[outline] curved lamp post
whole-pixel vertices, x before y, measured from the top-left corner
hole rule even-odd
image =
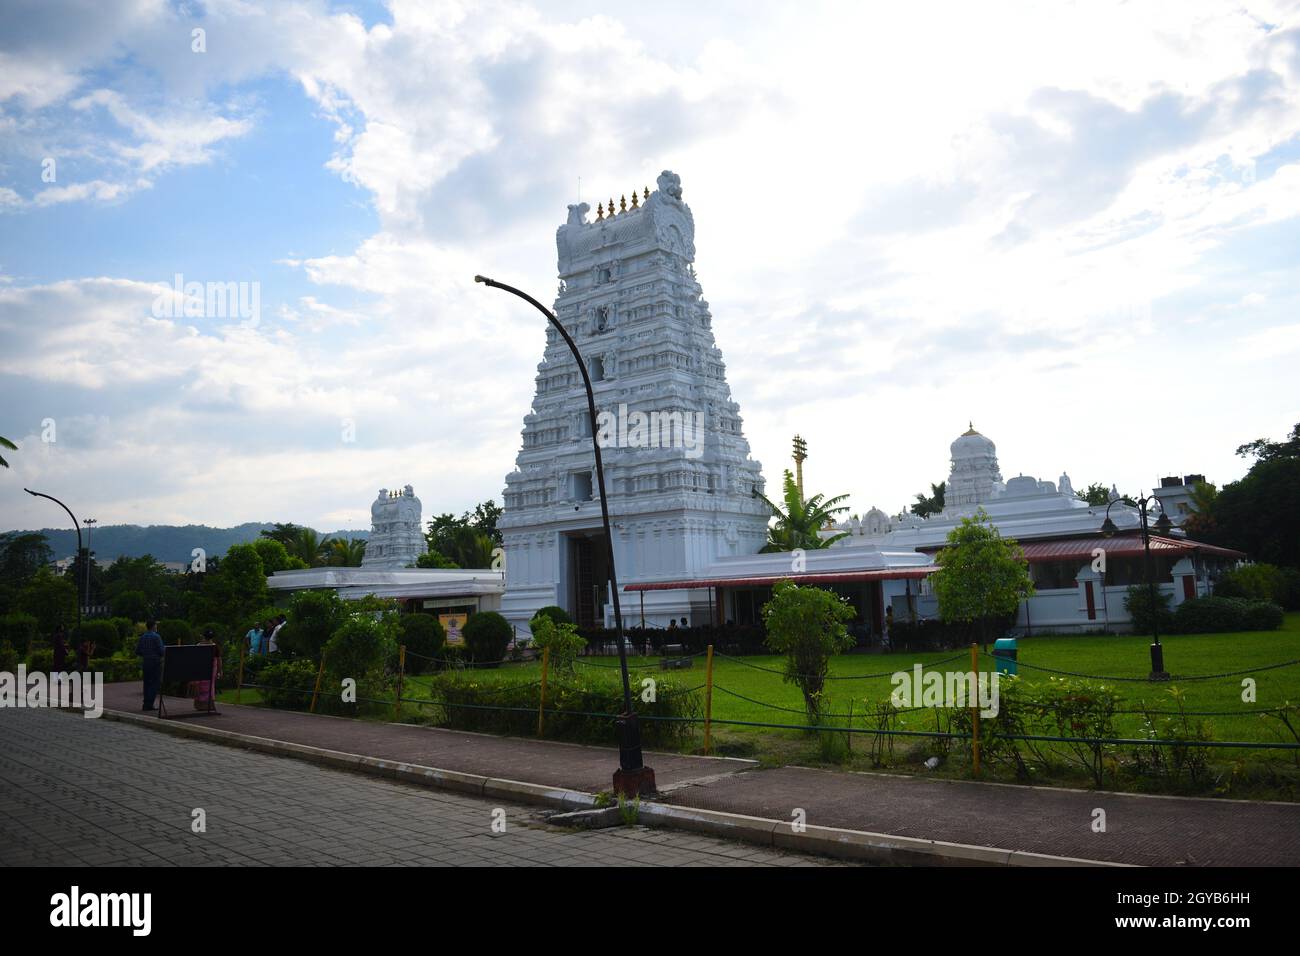
[[[25,492],[33,496],[46,498],[53,501],[65,510],[73,521],[77,532],[78,544],[78,554],[82,554],[82,539],[80,526],[72,512],[62,501],[50,495],[34,491],[24,488]],[[81,625],[82,601],[79,596],[77,611],[77,626],[79,632]],[[89,560],[88,553],[85,560]]]
[[[474,281],[506,291],[528,302],[544,315],[561,336],[576,360],[585,388],[591,423],[591,433],[602,518],[608,554],[608,581],[612,597],[623,690],[623,712],[616,721],[619,731],[620,769],[614,773],[613,786],[614,792],[629,796],[655,792],[654,770],[644,766],[637,715],[633,709],[613,546],[601,452],[596,425],[597,415],[593,389],[586,365],[574,341],[553,312],[533,297],[516,288],[477,274]]]
[[[1155,524],[1155,530],[1162,535],[1168,534],[1173,527],[1159,498],[1143,496],[1137,499],[1140,522],[1140,531],[1144,549],[1144,573],[1148,587],[1149,604],[1151,609],[1154,644],[1150,645],[1151,665],[1150,681],[1170,680],[1170,675],[1165,671],[1158,629],[1158,609],[1156,601],[1156,591],[1150,553],[1150,530],[1148,524],[1148,509],[1151,501],[1159,505],[1161,513]],[[1123,499],[1117,498],[1108,504],[1101,532],[1108,539],[1119,530],[1109,516],[1110,507]]]

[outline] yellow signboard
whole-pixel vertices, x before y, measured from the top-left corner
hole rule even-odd
[[[438,618],[446,633],[446,644],[451,645],[464,645],[462,630],[466,619],[466,615],[459,613],[438,614]]]

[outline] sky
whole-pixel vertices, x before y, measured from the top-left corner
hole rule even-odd
[[[777,484],[796,431],[808,441],[808,490],[850,495],[851,511],[898,510],[948,473],[948,444],[971,424],[996,442],[1003,475],[1105,483],[1133,495],[1169,474],[1202,473],[1222,486],[1247,470],[1234,448],[1257,437],[1282,438],[1300,412],[1300,6],[1294,3],[864,3],[328,2],[324,0],[0,0],[0,433],[20,445],[0,475],[0,529],[66,525],[65,516],[23,486],[50,493],[104,525],[291,521],[326,529],[366,529],[376,490],[413,484],[428,517],[500,496],[517,451],[545,341],[542,317],[516,300],[473,283],[480,272],[551,298],[556,283],[554,234],[570,203],[629,193],[673,169],[695,216],[698,272],[753,455]],[[176,283],[244,295],[188,312]]]

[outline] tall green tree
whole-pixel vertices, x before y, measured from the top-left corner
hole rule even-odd
[[[1206,539],[1211,543],[1246,551],[1253,559],[1285,567],[1300,567],[1300,424],[1296,424],[1286,441],[1275,442],[1260,438],[1237,448],[1238,455],[1256,459],[1245,476],[1238,481],[1226,484],[1214,497],[1203,522],[1196,523],[1198,534],[1208,527]]]
[[[194,598],[193,616],[204,621],[213,621],[235,628],[242,626],[248,617],[269,603],[265,569],[257,549],[250,544],[239,544],[231,547],[221,560],[216,570],[209,570],[204,576],[202,592]]]
[[[77,616],[78,592],[75,586],[65,578],[57,575],[47,567],[43,567],[30,579],[18,594],[16,602],[16,610],[34,616],[38,620],[41,633],[48,636],[56,625],[61,623],[70,628],[75,624]]]
[[[327,562],[332,539],[330,536],[321,537],[313,528],[299,528],[291,544],[285,545],[289,555],[298,559],[307,567],[318,567],[323,565]]]
[[[947,535],[947,544],[935,558],[939,568],[930,579],[937,597],[940,617],[945,621],[972,624],[982,645],[987,646],[993,631],[1000,622],[1016,613],[1021,602],[1033,595],[1034,589],[1023,552],[1014,539],[1004,539],[981,507],[973,517],[965,518]]]
[[[766,553],[791,551],[797,549],[809,550],[826,548],[835,542],[847,536],[850,532],[842,532],[823,538],[819,534],[837,515],[847,511],[847,506],[839,504],[849,497],[843,494],[827,500],[821,493],[804,500],[791,471],[784,471],[782,504],[778,504],[761,495],[776,521],[768,530],[768,542],[761,550]]]
[[[260,532],[261,537],[277,541],[288,549],[293,545],[303,528],[293,523],[282,523],[276,522],[271,529],[265,529]]]
[[[922,493],[917,493],[911,509],[913,513],[920,517],[928,517],[941,511],[945,508],[946,481],[930,484],[931,492],[928,496]]]

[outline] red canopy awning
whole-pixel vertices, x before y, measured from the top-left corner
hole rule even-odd
[[[773,575],[756,575],[725,578],[703,578],[656,582],[644,582],[625,585],[624,591],[647,591],[726,587],[731,588],[769,586],[783,580],[790,580],[799,585],[815,585],[849,583],[883,580],[918,579],[926,577],[938,569],[934,564],[920,567],[808,573],[792,573]]]
[[[1101,549],[1110,557],[1141,556],[1144,552],[1141,536],[1135,533],[1110,537],[1092,537],[1019,542],[1028,563],[1038,563],[1060,561],[1085,561],[1091,559],[1094,550]],[[1151,535],[1150,541],[1153,555],[1177,557],[1197,553],[1234,558],[1247,557],[1241,552],[1190,540]]]

